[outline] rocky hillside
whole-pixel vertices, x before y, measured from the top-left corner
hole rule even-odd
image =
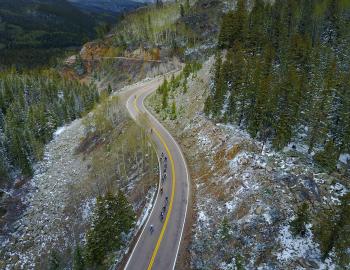
[[[124,108],[117,97],[107,98],[91,113],[84,118],[62,127],[55,132],[54,138],[45,148],[44,159],[35,166],[33,178],[25,184],[17,185],[7,196],[8,203],[16,202],[16,208],[11,209],[1,220],[6,223],[1,233],[0,269],[49,269],[55,265],[61,269],[71,266],[78,262],[74,254],[88,242],[88,234],[91,230],[91,225],[96,219],[96,202],[108,191],[114,193],[121,190],[125,193],[137,217],[134,229],[129,234],[124,236],[121,246],[110,253],[104,253],[105,259],[99,267],[108,267],[119,262],[126,249],[131,238],[138,230],[143,223],[148,212],[155,193],[158,180],[157,171],[157,158],[144,133],[135,123],[128,118]]]
[[[330,174],[313,163],[312,159],[303,150],[290,146],[279,152],[274,151],[271,146],[252,139],[249,134],[235,125],[217,124],[207,118],[203,112],[204,102],[209,93],[212,83],[214,61],[212,57],[200,71],[188,77],[184,75],[169,82],[167,107],[162,105],[164,100],[160,91],[148,100],[148,105],[153,111],[173,133],[181,144],[190,165],[193,188],[195,212],[193,216],[192,236],[188,244],[188,252],[186,256],[190,269],[334,269],[338,267],[348,267],[349,263],[346,248],[349,238],[344,239],[347,227],[337,227],[335,245],[328,257],[323,257],[332,238],[324,232],[330,229],[329,215],[346,215],[346,208],[349,203],[349,186],[349,179],[339,174]]]
[[[182,65],[177,57],[154,60],[148,51],[141,48],[130,51],[126,50],[122,51],[116,48],[110,46],[111,38],[106,38],[105,40],[86,43],[77,55],[73,55],[66,59],[61,68],[62,75],[68,78],[92,82],[99,86],[100,89],[107,89],[109,86],[116,90],[120,90],[124,86],[137,82],[146,78],[152,78],[172,70],[177,69]]]

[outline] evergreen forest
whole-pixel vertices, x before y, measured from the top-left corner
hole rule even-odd
[[[98,99],[98,93],[95,86],[88,86],[73,80],[66,80],[59,75],[56,71],[51,70],[33,71],[29,73],[20,73],[14,69],[0,73],[0,181],[1,185],[5,184],[9,178],[19,174],[30,177],[33,172],[33,164],[38,160],[42,159],[44,151],[44,145],[52,139],[54,131],[59,127],[81,116],[86,112],[92,109],[95,103]]]
[[[294,0],[276,0],[272,5],[262,0],[256,0],[250,12],[244,0],[238,0],[236,9],[227,13],[223,18],[218,39],[218,50],[213,75],[213,86],[205,104],[205,111],[207,115],[218,121],[234,123],[247,130],[253,137],[265,142],[271,142],[274,148],[279,150],[291,143],[301,143],[307,146],[308,151],[320,165],[330,171],[334,170],[340,154],[350,152],[350,74],[349,70],[350,14],[350,1],[334,0],[312,0],[308,1]]]

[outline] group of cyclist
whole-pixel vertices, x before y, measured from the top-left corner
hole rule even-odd
[[[162,184],[164,184],[165,181],[167,176],[166,171],[167,173],[167,158],[164,154],[162,151],[160,159],[161,163],[163,160],[163,167],[164,169],[162,179]],[[164,219],[167,206],[168,201],[168,197],[166,196],[165,200],[165,204],[164,205],[162,208],[160,215],[160,220],[163,221]],[[163,194],[163,186],[162,186],[160,190],[161,197]]]
[[[163,160],[163,169],[164,167],[162,178],[162,185],[163,185],[166,180],[167,176],[167,158],[164,154],[162,151],[160,158],[161,163]],[[161,223],[164,220],[167,208],[169,198],[167,197],[169,196],[165,196],[164,206],[163,206],[161,210],[160,217]],[[150,233],[152,234],[154,230],[154,227],[152,223],[150,226]],[[163,196],[164,191],[163,186],[162,186],[160,188],[160,195]]]

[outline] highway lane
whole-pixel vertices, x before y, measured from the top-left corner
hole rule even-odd
[[[163,189],[163,194],[158,191],[156,199],[150,215],[134,247],[125,267],[126,270],[139,270],[148,269],[161,270],[174,269],[182,238],[185,221],[187,212],[189,191],[189,175],[185,159],[179,146],[171,135],[144,106],[144,100],[149,95],[161,84],[162,80],[158,78],[128,90],[126,106],[132,118],[147,129],[154,143],[159,159],[162,152],[167,158],[166,166],[163,157],[160,161],[160,166],[161,174],[160,185]],[[162,221],[160,215],[166,205],[165,215]],[[155,227],[152,234],[149,229],[151,224]],[[166,181],[162,181],[164,174],[166,174]],[[168,202],[166,202],[166,197],[168,197]]]

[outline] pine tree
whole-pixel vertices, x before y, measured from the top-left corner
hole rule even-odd
[[[159,8],[163,7],[163,5],[164,5],[162,0],[156,0],[156,6]]]
[[[311,124],[311,128],[309,138],[309,153],[313,150],[314,145],[318,142],[322,142],[326,140],[327,134],[329,130],[330,125],[328,116],[331,110],[332,98],[337,76],[337,71],[336,66],[334,61],[328,65],[324,78],[317,78],[322,81],[320,92],[317,96],[314,97],[314,104],[311,118],[310,120]]]
[[[236,42],[244,43],[247,31],[247,23],[248,15],[245,3],[245,0],[238,0],[236,10],[233,12],[228,12],[223,18],[219,35],[219,41],[218,43],[220,48],[233,48]]]
[[[110,84],[108,84],[108,86],[107,90],[108,94],[111,94],[113,92],[112,88]]]
[[[306,224],[307,224],[309,219],[308,215],[309,215],[308,211],[308,207],[307,203],[304,202],[301,206],[298,207],[297,215],[295,219],[290,223],[292,233],[295,235],[299,235],[303,237],[305,236],[306,232]]]
[[[279,119],[275,126],[276,134],[276,135],[272,141],[273,146],[278,150],[280,150],[289,143],[292,137],[292,130],[289,119],[290,120],[289,116],[285,113],[282,113],[282,114]]]
[[[3,133],[2,126],[3,126],[2,121],[2,114],[0,110],[0,186],[5,186],[7,181],[9,180],[9,166],[7,156],[8,158],[7,152],[5,146],[5,134]]]
[[[346,73],[341,74],[339,81],[340,81],[335,93],[333,105],[334,109],[331,116],[332,118],[332,136],[334,139],[336,144],[339,145],[341,151],[346,153],[350,151],[350,125],[347,124],[350,123],[350,76],[349,72],[344,72]]]
[[[247,121],[247,129],[253,138],[257,137],[258,132],[263,129],[263,124],[264,106],[267,102],[268,98],[268,85],[267,83],[263,85],[262,80],[262,66],[261,61],[252,60],[248,64],[248,70],[250,71],[249,76],[251,77],[251,81],[248,87],[247,87],[249,102]],[[254,64],[255,70],[253,67]]]
[[[92,228],[88,231],[87,235],[86,252],[86,258],[89,265],[93,266],[97,265],[101,265],[108,251],[109,246],[111,242],[120,243],[119,234],[114,234],[116,226],[115,225],[108,229],[108,225],[107,219],[109,219],[108,212],[105,202],[104,198],[98,196],[96,203],[96,209],[94,213],[94,217],[93,224]],[[110,235],[111,232],[114,235]]]
[[[255,68],[252,81],[250,85],[249,94],[249,98],[248,119],[247,124],[248,130],[253,137],[256,137],[259,133],[259,139],[265,141],[269,138],[269,133],[273,125],[273,118],[275,107],[273,100],[274,96],[272,92],[272,75],[269,75],[268,68],[259,61],[253,63]]]
[[[75,247],[73,259],[73,270],[84,270],[85,268],[85,262],[83,257],[82,250],[79,244]]]
[[[211,95],[209,95],[206,100],[204,105],[204,109],[203,109],[206,116],[209,116],[213,109],[213,103]]]
[[[338,148],[333,141],[334,140],[329,140],[325,145],[324,150],[316,153],[314,157],[315,161],[330,172],[334,171],[336,169],[336,165],[338,161],[339,155],[339,150]]]
[[[324,261],[329,255],[333,248],[336,254],[336,258],[340,267],[344,267],[348,265],[350,261],[347,252],[349,244],[350,244],[349,237],[343,237],[350,233],[349,227],[350,225],[350,193],[348,193],[341,198],[341,205],[332,209],[328,209],[321,212],[318,218],[318,222],[314,228],[314,232],[315,236],[319,243],[322,257]]]
[[[190,10],[190,4],[189,0],[186,0],[185,5],[185,9],[187,14],[189,14]]]
[[[221,110],[224,102],[225,90],[223,78],[222,73],[222,61],[221,56],[222,55],[218,54],[216,56],[216,60],[214,68],[215,72],[214,79],[214,87],[215,87],[213,95],[213,113],[215,116],[219,116]]]
[[[128,202],[123,192],[119,191],[116,196],[109,192],[107,192],[105,196],[97,198],[96,208],[94,214],[93,225],[87,234],[86,255],[87,263],[91,266],[102,265],[107,254],[120,248],[123,243],[122,238],[122,234],[127,234],[134,224],[135,219],[135,215],[131,206]]]
[[[59,253],[57,251],[53,250],[52,252],[51,250],[49,261],[49,270],[57,270],[61,269],[60,263],[61,261]]]
[[[253,8],[249,17],[249,25],[248,38],[247,36],[248,41],[246,42],[248,42],[247,46],[252,49],[253,52],[260,51],[260,50],[263,46],[265,42],[265,36],[260,33],[264,33],[264,24],[268,17],[265,17],[264,15],[265,4],[263,0],[255,0]]]
[[[187,78],[184,78],[182,88],[183,86],[183,94],[186,94],[188,90],[187,82]]]
[[[241,255],[237,254],[235,257],[235,265],[237,270],[244,270],[245,268],[244,269],[243,259]]]
[[[171,120],[175,120],[177,118],[176,109],[176,105],[175,101],[172,102],[171,115]]]
[[[222,240],[226,241],[230,239],[231,235],[229,221],[227,217],[225,216],[222,221],[221,224],[219,232]]]
[[[224,85],[231,85],[230,90],[230,95],[228,109],[228,114],[231,121],[235,122],[240,126],[246,116],[247,97],[246,86],[246,79],[245,75],[246,69],[246,65],[244,57],[244,53],[240,43],[236,43],[234,51],[232,54],[227,53],[227,60],[228,68],[227,68],[230,72],[228,77],[231,77],[229,81]]]
[[[219,36],[218,44],[220,49],[229,48],[234,45],[235,36],[234,29],[235,19],[235,15],[233,11],[231,11],[226,14],[223,17],[220,29]]]
[[[166,80],[165,81],[162,87],[162,108],[163,110],[167,108],[168,106],[168,84]]]
[[[119,223],[119,230],[122,232],[126,233],[131,229],[134,224],[135,220],[135,214],[133,210],[124,193],[120,190],[119,191],[117,197],[117,202],[118,208],[117,215]]]
[[[180,4],[180,16],[183,18],[185,15],[185,9],[183,5],[184,4]]]

